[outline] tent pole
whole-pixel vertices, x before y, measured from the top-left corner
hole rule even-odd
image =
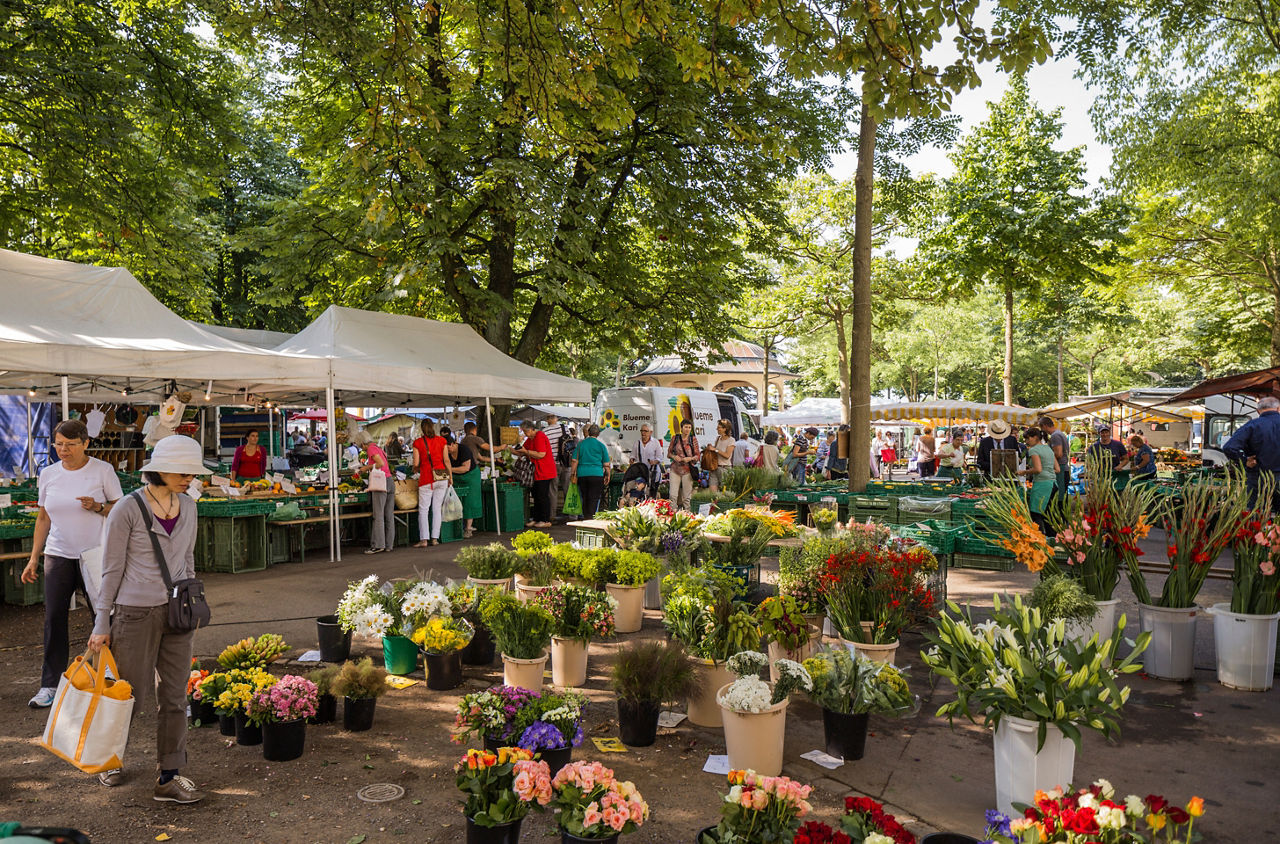
[[[274,440],[274,411],[268,404],[267,408],[268,422],[268,440],[267,449],[269,458],[274,458],[273,444]]]
[[[69,380],[67,375],[60,376],[61,386],[62,412],[62,421],[69,420]]]
[[[26,422],[27,444],[28,459],[27,463],[28,471],[31,477],[35,477],[37,474],[35,465],[34,452],[32,410],[32,403],[29,396],[26,403]]]
[[[490,450],[490,461],[491,473],[490,478],[492,483],[495,512],[495,524],[499,536],[501,536],[501,513],[498,496],[496,472],[496,463],[494,449],[496,444],[493,438],[490,398],[486,395],[486,421]]]
[[[326,388],[326,406],[328,422],[327,441],[327,453],[329,469],[330,544],[331,561],[340,561],[341,557],[338,539],[339,522],[337,489],[339,468],[337,460],[335,401],[333,383],[332,367],[330,365],[329,382]]]

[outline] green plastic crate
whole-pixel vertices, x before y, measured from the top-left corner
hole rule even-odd
[[[3,584],[4,602],[11,605],[28,606],[43,603],[43,567],[39,567],[38,580],[33,584],[22,583],[21,574],[26,565],[26,560],[12,560],[5,562],[4,580]]]
[[[267,559],[268,565],[275,565],[289,562],[292,558],[291,541],[292,528],[283,525],[267,522]]]
[[[198,516],[208,518],[222,518],[240,516],[264,515],[274,511],[277,506],[277,499],[263,500],[236,500],[232,499],[215,501],[202,500],[197,503]]]
[[[35,521],[25,521],[22,523],[0,524],[0,539],[16,539],[29,537],[33,537]]]
[[[525,489],[517,484],[498,484],[497,511],[495,505],[492,486],[488,485],[484,486],[484,514],[481,525],[482,530],[492,532],[501,529],[502,533],[522,531],[526,522],[525,497]]]
[[[962,534],[961,530],[942,525],[936,522],[923,522],[910,525],[899,526],[897,533],[901,536],[912,539],[929,546],[938,554],[950,554],[955,552],[957,540]]]
[[[884,524],[896,524],[898,519],[898,500],[891,496],[880,496],[848,495],[848,516],[850,520],[861,523],[870,520]]]
[[[444,543],[461,541],[463,537],[465,519],[456,520],[442,523],[441,528],[440,541]]]
[[[932,519],[946,521],[950,520],[952,511],[951,500],[947,498],[931,498],[924,496],[907,496],[898,498],[899,524],[908,525]]]
[[[268,566],[267,525],[264,515],[201,519],[195,552],[197,569],[202,571],[225,572],[234,573],[263,570]]]
[[[957,553],[952,557],[952,565],[956,568],[967,568],[1008,572],[1013,571],[1015,561],[1013,557],[1003,557],[981,554]]]

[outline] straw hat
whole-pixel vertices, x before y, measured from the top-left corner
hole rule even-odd
[[[171,435],[158,441],[148,462],[140,468],[139,472],[149,472],[183,474],[209,474],[211,470],[203,465],[203,450],[200,443],[188,437],[180,435]]]
[[[989,435],[996,439],[1002,439],[1008,436],[1010,432],[1010,427],[1009,423],[1001,419],[993,419],[988,424],[988,431]]]

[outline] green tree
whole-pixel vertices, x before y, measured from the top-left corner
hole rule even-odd
[[[933,271],[951,288],[968,294],[984,283],[996,284],[1003,294],[1005,351],[1002,378],[1005,403],[1013,403],[1013,380],[1015,297],[1019,290],[1037,294],[1045,283],[1104,283],[1105,277],[1097,268],[1115,261],[1125,215],[1115,203],[1086,196],[1081,149],[1059,151],[1052,146],[1061,138],[1060,112],[1046,113],[1031,101],[1024,79],[1015,79],[1001,101],[989,105],[989,118],[970,133],[951,157],[957,173],[943,182],[937,200],[936,221],[926,229],[920,247]]]

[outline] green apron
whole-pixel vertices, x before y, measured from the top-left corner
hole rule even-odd
[[[478,519],[483,517],[484,509],[482,487],[481,472],[480,468],[473,468],[467,472],[455,477],[455,485],[458,489],[463,506],[463,519]]]

